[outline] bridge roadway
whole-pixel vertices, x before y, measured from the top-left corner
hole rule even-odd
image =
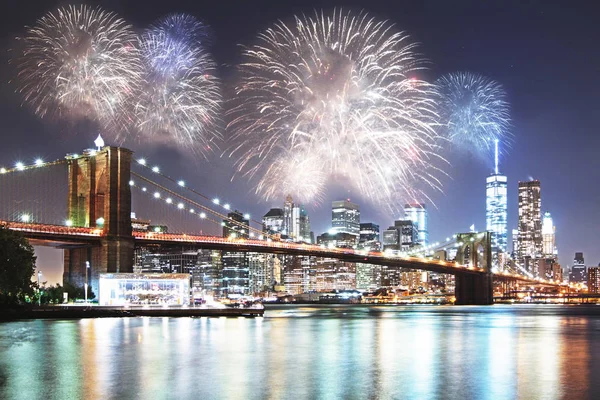
[[[482,268],[460,265],[455,262],[427,259],[419,257],[398,256],[381,252],[366,251],[343,248],[331,248],[318,245],[300,244],[285,242],[245,239],[233,239],[211,236],[146,232],[134,231],[133,235],[136,245],[149,245],[153,244],[168,245],[190,245],[205,249],[228,251],[251,252],[332,258],[347,262],[372,264],[422,270],[455,275],[482,275],[487,272]],[[13,230],[22,232],[34,245],[54,246],[64,248],[97,246],[104,235],[103,229],[4,221],[0,220],[0,224]],[[494,273],[494,279],[507,280],[516,280],[524,283],[557,286],[560,283],[508,273]]]

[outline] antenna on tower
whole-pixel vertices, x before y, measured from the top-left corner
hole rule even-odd
[[[498,145],[499,141],[497,138],[495,141],[495,174],[498,175],[499,173],[498,162],[499,164],[498,157]]]

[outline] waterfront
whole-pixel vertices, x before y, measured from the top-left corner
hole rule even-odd
[[[444,398],[469,399],[592,398],[600,392],[600,306],[496,305],[492,307],[322,305],[318,306],[276,306],[268,308],[264,318],[113,318],[64,321],[54,320],[20,321],[0,324],[0,399],[67,398],[235,398],[239,399],[286,398],[394,398],[421,399]]]

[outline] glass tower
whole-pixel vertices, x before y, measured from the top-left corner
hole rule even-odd
[[[349,201],[332,201],[332,229],[337,233],[346,233],[354,235],[358,237],[360,234],[360,209],[358,204],[353,203]]]
[[[496,140],[495,153],[495,169],[493,174],[486,178],[486,230],[491,232],[492,246],[492,252],[496,260],[499,253],[505,253],[507,250],[507,177],[499,173],[498,164],[498,143]]]
[[[420,204],[406,204],[404,208],[405,210],[405,219],[409,220],[416,223],[418,232],[417,243],[418,244],[423,246],[427,246],[429,242],[428,229],[428,215],[426,207],[424,204]]]

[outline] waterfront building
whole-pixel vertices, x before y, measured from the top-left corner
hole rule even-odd
[[[417,243],[423,246],[427,246],[429,242],[428,229],[428,213],[425,204],[417,203],[410,204],[406,204],[404,208],[405,214],[405,219],[415,222],[418,230],[418,238]]]
[[[541,209],[541,186],[539,180],[524,182],[519,182],[518,189],[518,196],[519,200],[518,209],[518,245],[516,257],[516,261],[526,270],[533,274],[537,273],[537,262],[542,257],[543,247],[542,232]]]
[[[575,254],[574,261],[569,274],[569,283],[587,283],[587,271],[584,259],[582,252],[576,252]]]
[[[486,178],[486,230],[491,232],[492,246],[492,254],[497,265],[498,255],[507,251],[507,177],[499,173],[498,164],[498,140],[495,144],[495,172]]]
[[[590,267],[588,270],[588,281],[587,279],[588,287],[588,292],[590,293],[599,294],[600,292],[600,265],[597,267]]]
[[[305,293],[316,290],[316,262],[317,258],[312,256],[296,256],[292,257],[284,263],[284,286],[287,293],[294,295]]]
[[[356,289],[364,291],[373,291],[381,287],[381,274],[382,266],[372,264],[356,263]]]
[[[358,204],[353,203],[348,200],[344,200],[340,201],[332,201],[332,231],[339,233],[345,233],[353,235],[358,238],[360,234],[360,208]]]

